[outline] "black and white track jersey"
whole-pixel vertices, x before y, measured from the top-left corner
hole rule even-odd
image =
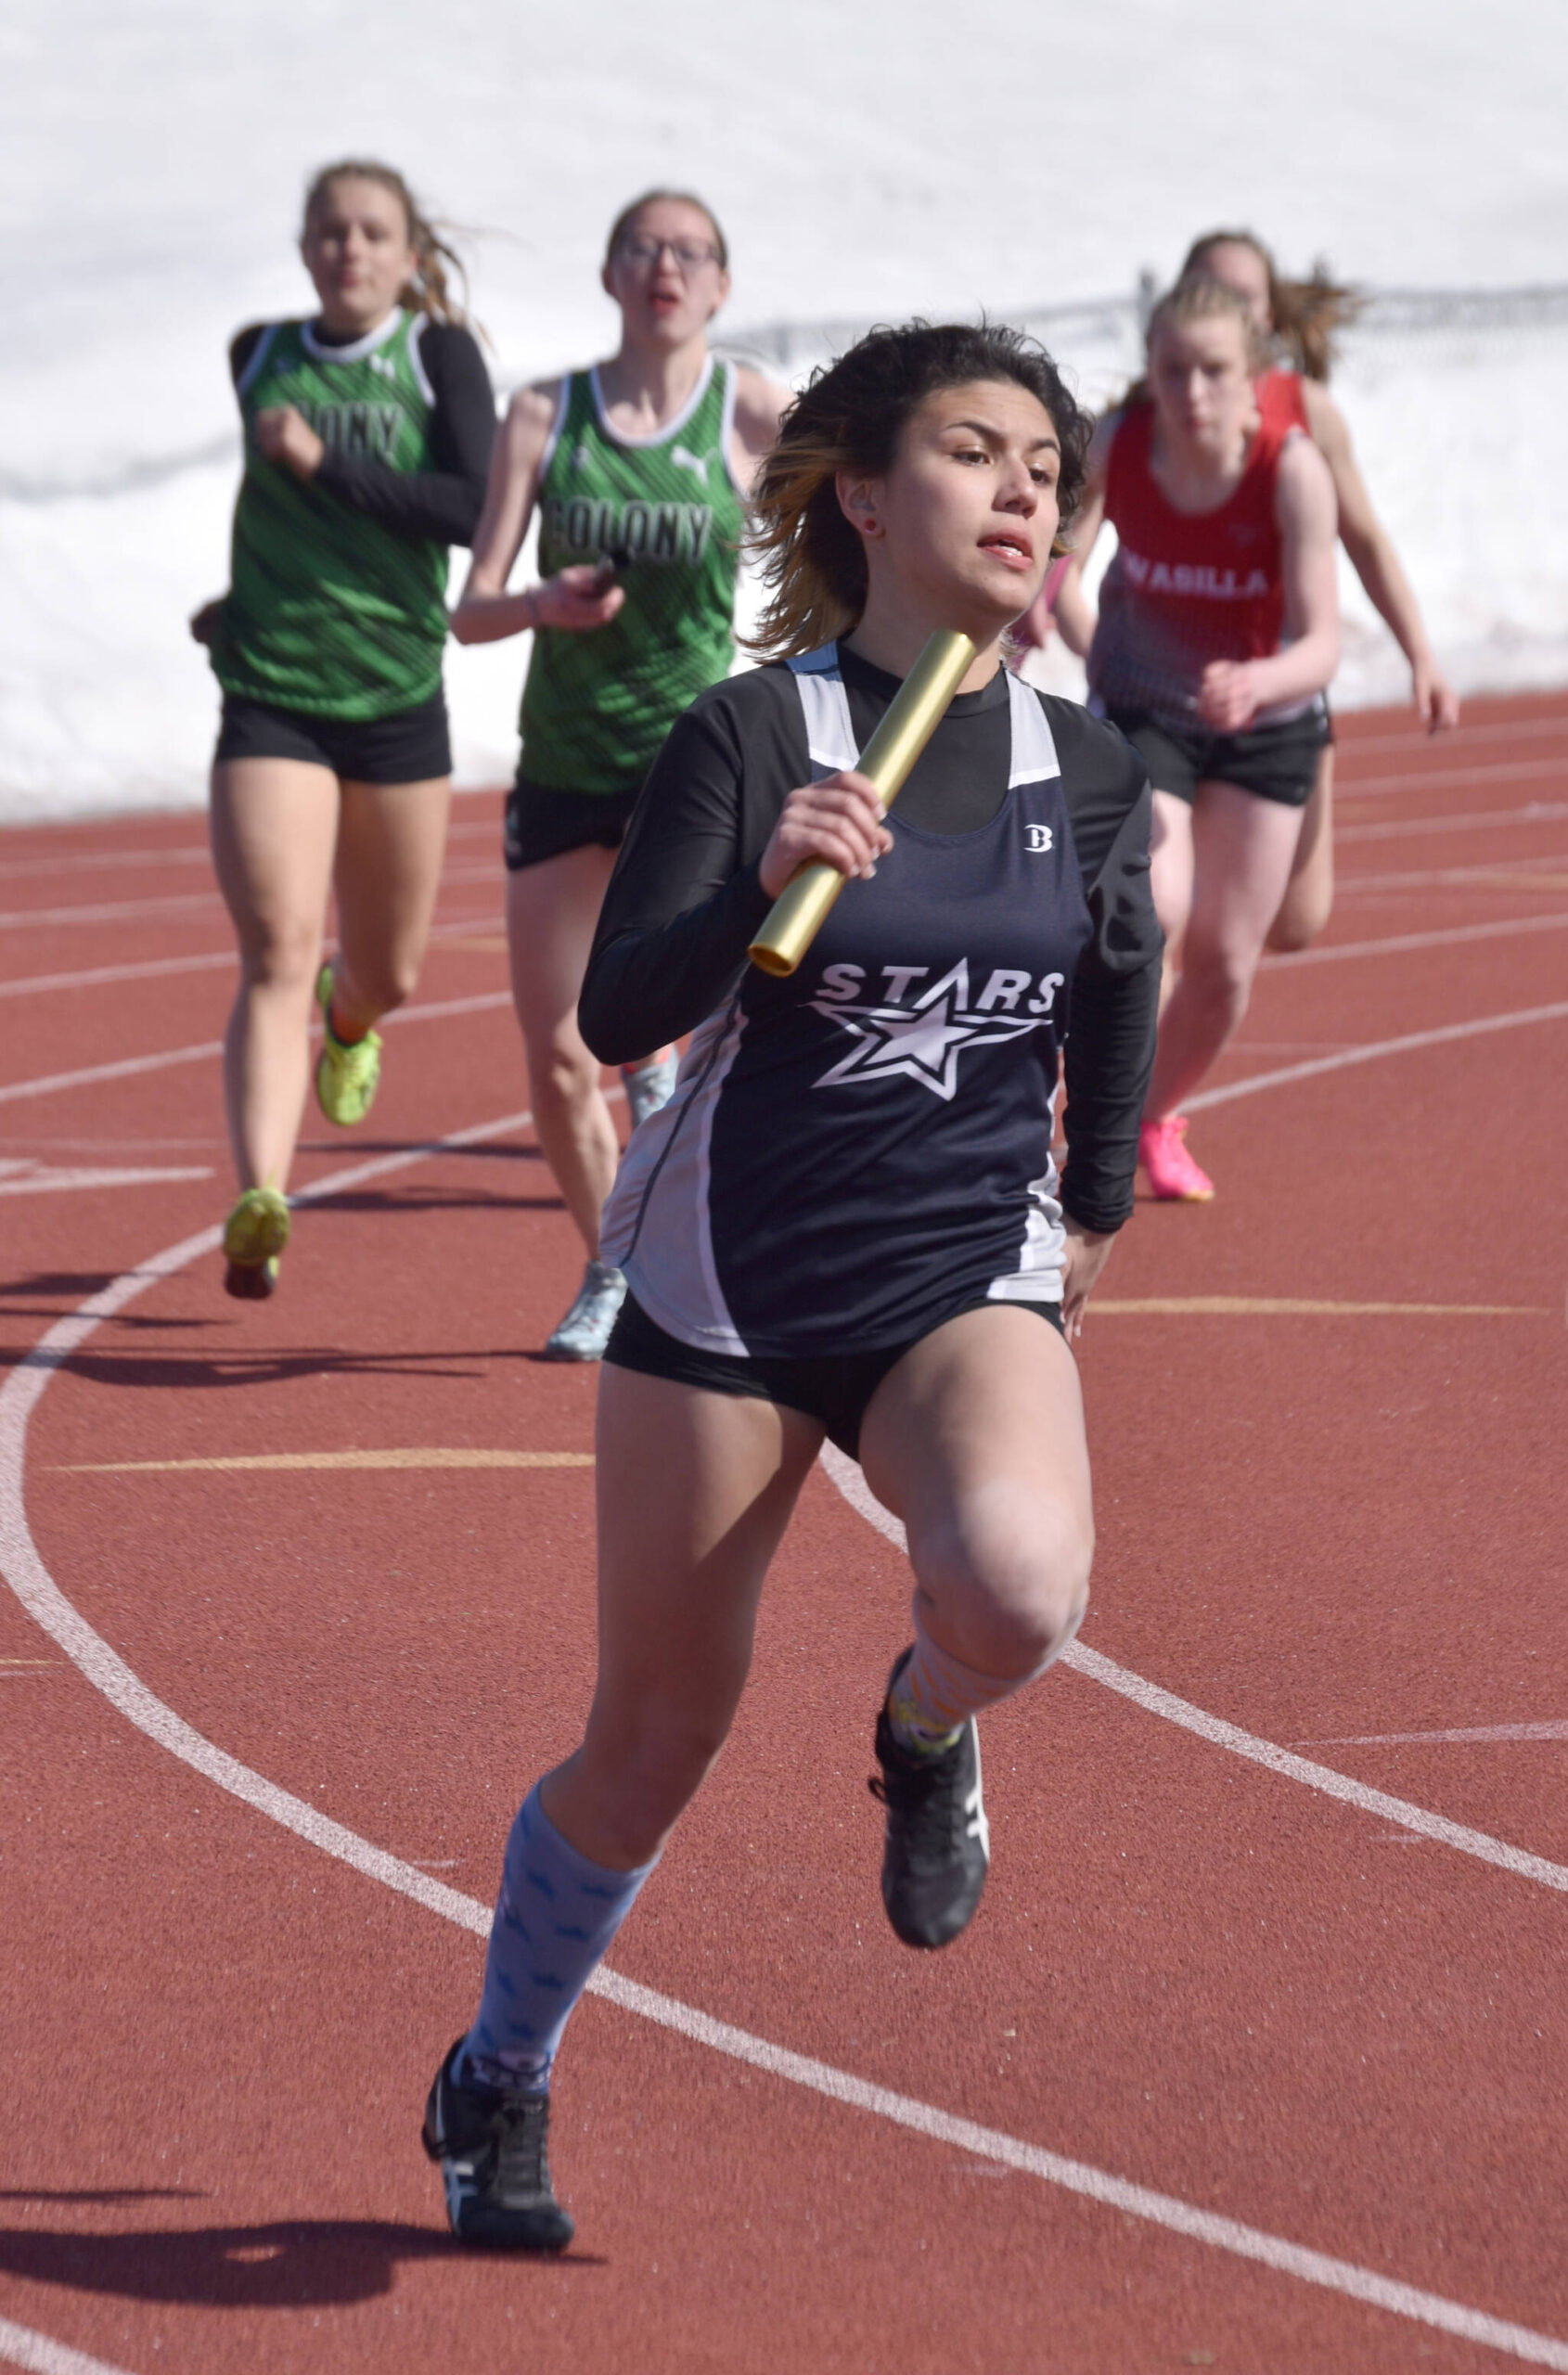
[[[588,1044],[611,1061],[696,1026],[671,1103],[636,1131],[603,1217],[602,1254],[623,1268],[648,1315],[679,1341],[736,1355],[813,1355],[911,1341],[978,1300],[1059,1301],[1063,1208],[1050,1149],[1060,1053],[1072,1011],[1099,1013],[1086,1064],[1069,1065],[1070,1131],[1081,1110],[1089,1149],[1086,1226],[1116,1227],[1129,1210],[1137,1120],[1151,1055],[1159,946],[1147,882],[1148,793],[1140,764],[1116,733],[1005,674],[953,703],[888,821],[894,844],[871,880],[848,882],[796,975],[778,981],[745,965],[744,948],[767,908],[755,865],[790,788],[852,764],[898,681],[833,647],[705,693],[675,727],[649,779],[607,899],[580,1010]],[[1075,803],[1056,728],[1077,777]]]

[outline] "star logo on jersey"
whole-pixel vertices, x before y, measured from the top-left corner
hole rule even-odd
[[[819,1089],[846,1080],[901,1075],[910,1078],[945,1102],[956,1095],[959,1055],[969,1047],[1009,1042],[1038,1029],[1044,1017],[966,1010],[967,985],[950,982],[939,985],[916,1008],[850,1006],[814,999],[813,1010],[837,1022],[856,1040],[855,1046],[813,1085]]]

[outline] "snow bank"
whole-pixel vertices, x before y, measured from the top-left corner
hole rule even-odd
[[[1495,0],[1482,19],[1429,10],[1420,0],[1330,0],[1260,34],[1252,0],[1108,0],[1095,12],[1022,11],[986,38],[936,0],[599,0],[587,40],[580,12],[454,0],[436,16],[410,1],[174,0],[11,0],[0,36],[0,129],[11,171],[4,212],[7,333],[0,396],[0,818],[199,801],[217,702],[186,614],[223,584],[238,451],[223,349],[238,323],[309,303],[291,242],[303,180],[324,158],[357,149],[392,157],[437,208],[470,226],[476,303],[508,383],[604,351],[614,318],[597,284],[599,240],[618,202],[650,181],[695,182],[719,208],[737,256],[735,323],[971,315],[1130,289],[1140,266],[1169,274],[1192,231],[1220,220],[1253,221],[1291,261],[1324,250],[1366,282],[1491,285],[1568,278],[1568,181],[1555,113],[1568,21],[1528,0]],[[1342,390],[1373,490],[1409,565],[1444,657],[1467,686],[1568,680],[1568,492],[1557,432],[1568,329],[1356,340]],[[463,773],[495,781],[508,770],[522,644],[451,654],[448,679]],[[1403,671],[1349,589],[1343,700],[1397,698]],[[1103,394],[1130,360],[1113,337],[1059,340],[1088,395]]]

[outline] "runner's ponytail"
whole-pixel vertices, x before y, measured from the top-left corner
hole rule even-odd
[[[1179,277],[1203,274],[1205,257],[1219,245],[1240,245],[1252,250],[1266,272],[1275,340],[1303,377],[1326,383],[1338,355],[1337,333],[1358,316],[1366,299],[1354,286],[1333,281],[1323,260],[1315,263],[1309,277],[1298,280],[1282,276],[1268,248],[1251,231],[1221,229],[1203,234],[1189,249]]]

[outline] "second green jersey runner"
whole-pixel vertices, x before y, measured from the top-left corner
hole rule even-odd
[[[623,438],[606,420],[597,369],[572,375],[565,381],[540,485],[539,571],[546,577],[569,565],[612,558],[623,571],[625,602],[612,622],[590,633],[542,630],[536,636],[522,701],[521,777],[541,789],[585,793],[627,793],[636,790],[674,721],[700,692],[727,674],[733,655],[733,613],[744,512],[728,460],[736,381],[733,367],[708,361],[687,405],[674,421],[651,438]]]

